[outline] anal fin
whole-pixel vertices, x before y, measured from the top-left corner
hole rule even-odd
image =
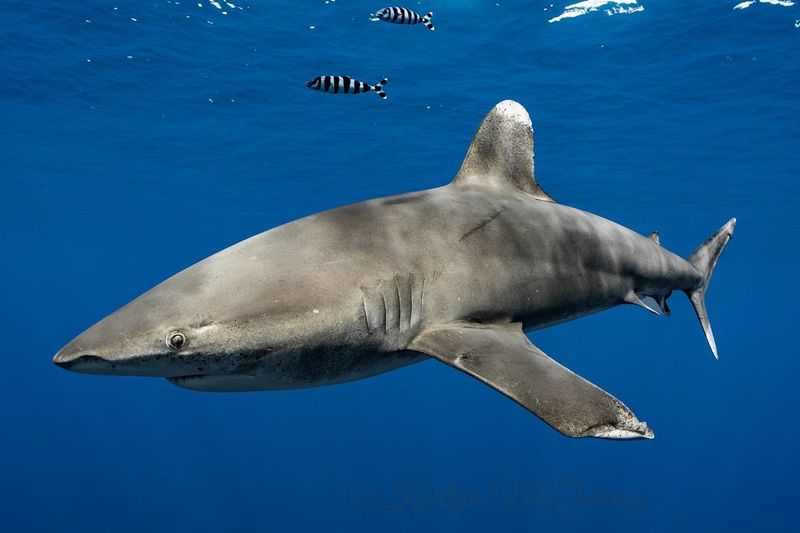
[[[530,342],[523,332],[521,324],[485,325],[459,323],[439,327],[423,332],[412,341],[409,348],[429,355],[487,384],[523,406],[562,434],[572,437],[595,437],[615,439],[652,438],[653,434],[646,424],[640,421],[622,402],[552,359]]]
[[[669,317],[671,314],[671,310],[668,305],[667,300],[669,296],[667,295],[663,295],[655,299],[662,312],[665,316]]]

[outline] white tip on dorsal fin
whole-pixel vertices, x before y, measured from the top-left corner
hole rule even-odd
[[[658,231],[654,231],[649,235],[650,240],[654,242],[655,243],[660,245],[660,238],[659,233]]]
[[[528,114],[522,105],[512,100],[504,100],[495,106],[483,120],[472,142],[460,169],[453,182],[455,186],[472,185],[487,185],[499,188],[511,187],[525,192],[540,200],[555,202],[536,182],[534,172],[534,149],[532,123]]]

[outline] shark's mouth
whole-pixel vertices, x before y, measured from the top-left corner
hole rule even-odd
[[[191,374],[175,376],[166,376],[166,379],[174,384],[181,386],[184,384],[189,384],[193,382],[201,381],[207,378],[215,377],[215,374],[199,373],[197,374]]]
[[[166,379],[173,384],[182,388],[199,391],[216,392],[230,392],[237,391],[258,390],[262,388],[261,382],[264,380],[264,376],[259,376],[252,374],[191,374],[191,375],[168,377]]]

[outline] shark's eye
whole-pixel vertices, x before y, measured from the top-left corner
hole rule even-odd
[[[179,350],[185,345],[186,341],[185,335],[178,331],[171,331],[166,338],[166,345],[170,348],[175,350]]]

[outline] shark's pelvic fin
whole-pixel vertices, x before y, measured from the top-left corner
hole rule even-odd
[[[639,306],[657,315],[661,314],[658,310],[644,302],[632,289],[624,298],[624,301],[627,303]]]
[[[660,236],[658,231],[654,231],[649,235],[649,239],[655,243],[659,245],[660,245]]]
[[[736,219],[732,218],[727,223],[696,249],[694,253],[688,258],[688,262],[694,266],[702,276],[702,280],[700,286],[692,290],[686,291],[704,331],[706,338],[714,357],[718,359],[718,353],[713,333],[704,302],[705,295],[716,264],[723,250],[733,235]]]
[[[534,147],[532,123],[526,110],[517,101],[505,100],[496,105],[485,118],[478,129],[460,169],[453,182],[455,186],[476,185],[499,187],[512,187],[530,194],[538,199],[550,202],[556,202],[536,183],[534,171]]]
[[[413,340],[409,348],[429,355],[489,385],[529,410],[562,434],[572,437],[595,437],[617,439],[652,438],[654,433],[620,401],[550,358],[530,342],[523,332],[521,324],[483,325],[468,323],[457,323],[426,330]]]

